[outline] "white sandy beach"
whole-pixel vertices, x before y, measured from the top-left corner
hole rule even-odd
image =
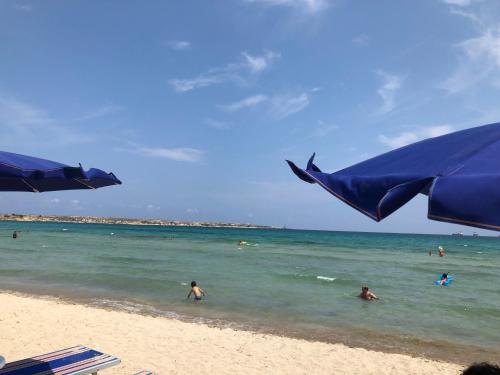
[[[0,352],[8,362],[80,344],[117,356],[123,361],[120,365],[103,371],[102,374],[131,374],[142,369],[148,369],[160,374],[438,374],[459,374],[462,366],[456,364],[440,362],[398,354],[390,354],[345,346],[340,344],[329,344],[227,329],[221,329],[165,318],[144,316],[120,311],[112,311],[52,300],[2,293],[0,297],[0,328]]]

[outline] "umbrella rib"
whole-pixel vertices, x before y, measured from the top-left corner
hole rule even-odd
[[[428,218],[431,219],[441,221],[456,223],[464,225],[469,225],[479,227],[485,229],[491,229],[500,230],[500,226],[497,225],[478,222],[465,220],[457,219],[456,218],[440,216],[436,215],[428,214]]]
[[[40,192],[39,190],[34,187],[34,186],[29,183],[24,179],[22,179],[22,182],[26,184],[29,188],[33,190],[33,192]]]
[[[86,183],[85,183],[79,179],[77,179],[75,178],[74,180],[80,183],[88,188],[92,189],[96,189],[96,188]]]

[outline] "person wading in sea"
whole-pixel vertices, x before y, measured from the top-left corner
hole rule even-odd
[[[362,291],[361,292],[358,296],[359,297],[366,300],[370,300],[379,299],[375,294],[369,291],[369,287],[365,285],[364,284],[361,288]]]

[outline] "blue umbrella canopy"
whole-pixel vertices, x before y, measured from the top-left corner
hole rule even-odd
[[[428,215],[429,219],[500,231],[500,123],[494,123],[457,132],[421,141],[386,153],[333,173],[323,173],[313,162],[315,154],[311,157],[305,170],[300,168],[290,161],[286,160],[294,173],[301,179],[310,183],[316,183],[338,198],[374,220],[379,221],[390,215],[420,193],[428,195]]]
[[[53,161],[12,153],[0,151],[0,191],[16,191],[39,192],[63,190],[86,189],[94,189],[111,185],[117,185],[122,183],[111,173],[107,173],[99,169],[92,168],[86,171],[81,167],[73,167]]]

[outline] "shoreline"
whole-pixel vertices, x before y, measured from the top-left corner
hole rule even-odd
[[[231,315],[217,318],[191,314],[173,309],[166,310],[153,305],[128,299],[116,299],[103,295],[75,294],[71,296],[51,292],[47,289],[36,290],[26,285],[22,286],[18,285],[0,289],[0,296],[4,294],[18,297],[79,306],[112,312],[124,313],[146,317],[170,320],[188,324],[202,325],[212,329],[224,330],[228,329],[238,332],[261,335],[266,335],[293,340],[330,345],[340,345],[350,348],[389,354],[400,355],[432,361],[451,363],[458,365],[465,366],[475,362],[492,362],[492,358],[498,358],[500,352],[483,347],[432,338],[372,330],[356,327],[338,327],[328,328],[313,325],[303,326],[292,326],[285,324],[275,324],[265,321],[249,321],[246,316]]]
[[[98,217],[96,216],[77,216],[55,215],[16,214],[0,214],[0,221],[7,222],[18,222],[63,223],[86,224],[124,225],[159,226],[188,227],[223,228],[250,229],[281,229],[275,227],[262,225],[237,223],[184,221],[182,220],[155,219],[127,218]]]
[[[437,236],[460,238],[466,239],[479,237],[484,238],[498,238],[500,236],[491,234],[483,233],[480,235],[470,235],[466,234],[458,235],[454,233],[428,233],[406,232],[388,232],[366,231],[349,230],[290,228],[269,225],[236,223],[214,222],[204,222],[163,219],[131,218],[121,218],[90,216],[47,215],[31,214],[0,214],[0,222],[53,223],[92,224],[117,225],[157,226],[178,227],[215,228],[254,229],[283,230],[326,232],[351,233],[371,234],[402,235]]]
[[[18,293],[0,292],[0,303],[4,306],[0,312],[0,322],[2,329],[0,340],[3,355],[10,361],[78,344],[86,345],[122,358],[122,365],[114,368],[113,373],[131,373],[145,368],[159,373],[251,373],[326,373],[365,374],[369,373],[458,374],[462,367],[458,364],[421,358],[408,355],[388,353],[360,348],[352,348],[342,344],[334,344],[229,328],[219,328],[200,323],[186,322],[173,318],[149,316],[130,312],[94,307],[45,296],[29,296]],[[199,361],[192,356],[200,356]]]
[[[340,345],[349,348],[370,351],[387,354],[401,355],[425,360],[449,363],[465,366],[475,362],[491,362],[493,358],[497,358],[500,352],[477,346],[424,337],[350,327],[342,327],[326,328],[322,326],[304,326],[274,325],[270,322],[260,321],[250,321],[244,316],[236,316],[212,318],[173,310],[165,310],[149,304],[131,300],[112,299],[108,296],[100,295],[75,294],[71,296],[59,294],[54,294],[46,289],[36,290],[26,285],[18,285],[0,289],[0,295],[6,295],[71,305],[76,305],[93,309],[129,314],[151,318],[165,319],[187,324],[203,325],[208,328],[222,330],[229,329],[237,332],[278,337],[288,340],[299,340],[311,343],[321,343],[327,345]]]

